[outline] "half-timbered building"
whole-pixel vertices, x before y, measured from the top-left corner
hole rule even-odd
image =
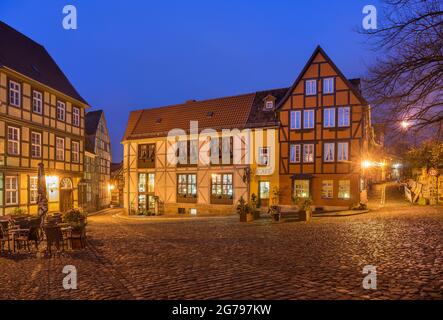
[[[289,205],[297,198],[311,198],[314,205],[325,209],[346,208],[359,203],[361,194],[366,189],[362,173],[361,163],[368,149],[369,135],[369,111],[368,104],[361,94],[358,80],[348,80],[319,46],[315,51],[294,83],[278,106],[280,125],[279,135],[280,149],[280,179],[281,203]]]
[[[37,212],[37,171],[38,163],[42,162],[45,168],[50,211],[65,211],[78,205],[77,186],[83,172],[84,132],[84,115],[88,105],[75,89],[48,53],[44,47],[0,21],[0,215],[11,213],[18,207],[30,213]]]

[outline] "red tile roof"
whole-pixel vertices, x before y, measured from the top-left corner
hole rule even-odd
[[[127,128],[123,140],[128,140],[161,136],[166,136],[170,130],[177,128],[182,130],[189,131],[190,125],[190,121],[198,121],[199,131],[207,128],[211,128],[216,130],[237,128],[242,130],[246,125],[256,93],[250,93],[241,95],[200,101],[190,101],[184,104],[175,105],[158,108],[140,110],[131,112],[129,118]]]

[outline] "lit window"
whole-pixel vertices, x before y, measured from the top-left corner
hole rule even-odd
[[[5,201],[6,205],[17,205],[18,203],[18,178],[15,176],[6,176],[5,179]]]
[[[38,177],[34,176],[29,178],[29,199],[30,203],[37,203],[38,199]]]
[[[72,120],[74,126],[79,127],[80,125],[80,109],[76,107],[73,107],[73,111]]]
[[[33,100],[32,104],[33,112],[38,114],[42,114],[43,102],[42,93],[34,90],[33,93]]]
[[[154,193],[155,183],[155,174],[153,173],[140,173],[139,176],[139,192],[142,193]]]
[[[62,101],[57,101],[57,119],[61,121],[65,121],[66,106],[65,103],[61,102]]]
[[[322,183],[322,198],[329,198],[327,199],[333,198],[333,180],[323,180]]]
[[[314,128],[314,117],[315,113],[314,110],[305,110],[304,113],[303,126],[305,129],[309,129]]]
[[[266,166],[269,164],[270,148],[268,147],[262,147],[264,148],[259,148],[259,162],[258,164],[262,166]]]
[[[350,199],[350,180],[339,180],[339,187],[338,194],[338,198],[343,199]]]
[[[42,144],[41,137],[41,133],[33,132],[31,132],[31,157],[36,158],[41,158],[41,148]]]
[[[293,163],[299,163],[301,158],[301,145],[299,144],[295,144],[297,145],[291,145],[290,150],[290,162]]]
[[[325,143],[324,146],[324,161],[327,162],[333,162],[334,160],[335,148],[335,144],[333,143]]]
[[[12,127],[8,127],[8,154],[13,155],[19,155],[20,151],[20,132],[19,128]]]
[[[316,95],[317,91],[317,80],[306,80],[305,83],[305,94],[308,95]]]
[[[177,180],[178,178],[177,191],[177,196],[179,200],[181,198],[196,199],[197,195],[197,187],[196,174],[179,174]]]
[[[291,116],[290,125],[291,129],[301,129],[301,111],[291,111]]]
[[[65,142],[64,138],[56,137],[56,160],[59,161],[64,161],[65,157]]]
[[[297,198],[308,198],[310,194],[309,187],[309,180],[294,180],[294,196]]]
[[[217,198],[232,199],[233,197],[233,175],[231,174],[212,174],[211,179],[211,195],[213,198]]]
[[[342,142],[338,143],[338,161],[348,161],[349,159],[349,150],[348,152],[349,147],[349,143],[347,142]]]
[[[335,127],[335,109],[333,108],[327,108],[329,109],[324,109],[324,119],[323,123],[325,128],[334,127]]]
[[[259,199],[263,200],[264,199],[269,199],[270,191],[270,182],[268,181],[260,181],[259,184]]]
[[[75,141],[72,141],[72,151],[71,149],[72,157],[72,162],[77,163],[79,163],[79,156],[80,146],[79,142]]]
[[[314,144],[304,144],[303,147],[303,162],[306,163],[313,163],[314,161]]]
[[[327,78],[323,79],[323,94],[330,94],[334,92],[334,78]]]
[[[339,107],[338,110],[338,126],[341,127],[345,127],[350,126],[350,108],[348,107]]]
[[[12,106],[20,107],[21,105],[21,86],[20,84],[16,82],[11,80],[10,82],[9,80],[9,104]]]

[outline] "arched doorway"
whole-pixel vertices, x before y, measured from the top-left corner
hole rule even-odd
[[[69,178],[64,178],[61,180],[60,187],[60,210],[61,212],[65,212],[71,209],[73,209],[73,187],[72,180]]]

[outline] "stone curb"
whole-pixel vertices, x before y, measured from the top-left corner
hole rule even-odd
[[[314,217],[343,217],[357,215],[364,214],[370,212],[370,210],[354,210],[356,211],[350,210],[346,210],[348,211],[343,211],[332,213],[327,213],[321,214],[323,213],[317,214],[319,213],[311,215]]]
[[[229,218],[236,217],[235,215],[215,216],[201,216],[189,217],[191,216],[183,217],[174,217],[160,216],[162,217],[154,216],[147,216],[149,217],[142,216],[138,216],[130,217],[125,215],[119,214],[115,214],[111,217],[127,220],[138,221],[148,222],[146,221],[161,221],[190,220],[195,220],[216,219],[224,219]]]

